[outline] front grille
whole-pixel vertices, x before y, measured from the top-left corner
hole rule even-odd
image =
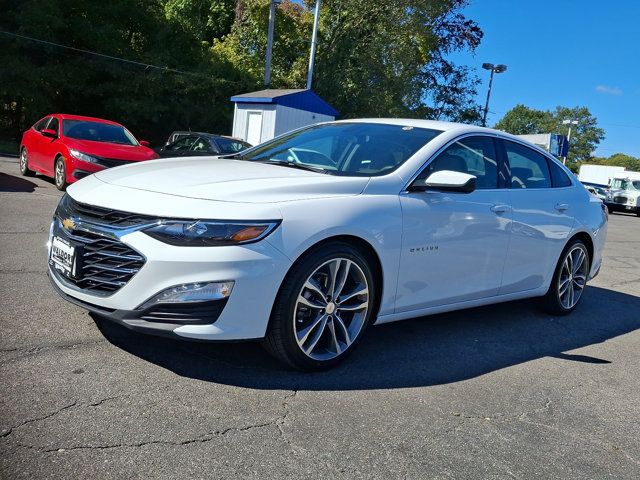
[[[112,209],[88,205],[80,203],[68,197],[67,200],[67,210],[66,214],[73,217],[79,217],[83,220],[119,227],[125,227],[138,225],[146,223],[154,223],[158,221],[158,217],[127,212],[120,211]]]
[[[114,159],[110,158],[100,157],[95,157],[98,161],[100,165],[105,167],[108,168],[119,167],[117,166],[127,165],[133,163],[133,161],[129,160]]]
[[[613,199],[614,203],[624,204],[627,203],[627,197],[619,196],[615,196]]]
[[[63,277],[65,281],[73,283],[79,288],[92,292],[104,294],[110,294],[116,292],[123,286],[138,272],[145,262],[145,258],[139,253],[118,240],[82,230],[74,230],[70,232],[57,228],[53,233],[75,243],[81,250],[78,259],[78,275],[74,278]]]

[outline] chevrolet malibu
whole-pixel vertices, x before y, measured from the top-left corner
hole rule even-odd
[[[260,339],[271,353],[292,367],[308,370],[325,369],[343,360],[357,345],[369,325],[536,296],[542,307],[554,315],[566,315],[577,307],[589,280],[599,272],[607,229],[607,213],[601,201],[592,196],[562,164],[542,150],[502,132],[472,126],[422,120],[375,119],[325,123],[297,130],[233,156],[159,160],[101,171],[71,186],[55,212],[49,239],[49,274],[55,288],[66,300],[134,330],[189,339],[222,340]]]

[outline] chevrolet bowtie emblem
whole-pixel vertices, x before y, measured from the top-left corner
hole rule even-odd
[[[72,230],[74,229],[76,225],[72,218],[66,218],[62,220],[62,226],[67,230]]]

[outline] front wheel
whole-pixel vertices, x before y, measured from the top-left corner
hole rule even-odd
[[[375,313],[377,291],[369,258],[349,244],[338,242],[325,245],[307,254],[294,265],[285,279],[276,298],[264,344],[268,351],[277,358],[296,368],[309,371],[330,368],[343,360],[353,349],[360,339]]]
[[[29,162],[27,149],[23,147],[20,153],[20,169],[21,175],[26,176],[34,176],[35,172],[29,168]]]
[[[572,312],[577,306],[585,289],[590,269],[590,260],[588,250],[583,241],[576,239],[567,245],[561,256],[548,291],[542,299],[542,306],[544,310],[553,315],[566,315]]]
[[[67,184],[66,169],[65,162],[63,157],[59,157],[55,159],[54,171],[54,175],[55,185],[58,190],[63,191],[66,189]]]

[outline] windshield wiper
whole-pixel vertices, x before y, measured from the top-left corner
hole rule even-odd
[[[286,160],[267,160],[265,161],[260,161],[263,163],[278,165],[293,168],[320,173],[328,173],[328,171],[320,167],[316,167],[305,164],[295,162]]]

